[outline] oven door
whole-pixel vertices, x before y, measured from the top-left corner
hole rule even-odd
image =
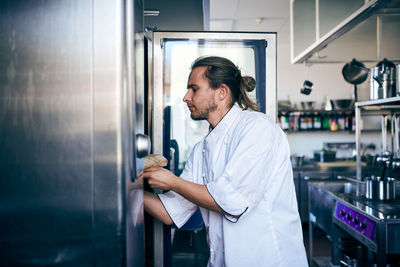
[[[276,33],[245,33],[223,32],[174,32],[156,31],[150,34],[152,40],[149,48],[150,66],[149,88],[153,97],[152,102],[151,126],[153,153],[162,154],[169,159],[168,168],[178,176],[183,169],[186,161],[194,144],[207,134],[209,125],[206,121],[193,121],[190,117],[190,113],[182,99],[186,93],[187,83],[191,65],[198,57],[208,55],[221,56],[229,59],[241,68],[242,74],[254,77],[257,83],[256,90],[249,95],[258,103],[261,111],[276,119],[277,110],[276,99]],[[159,222],[154,221],[153,248],[155,266],[167,266],[171,264],[170,248],[171,244],[169,230]]]

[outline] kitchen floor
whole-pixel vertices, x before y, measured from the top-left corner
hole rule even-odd
[[[204,228],[198,231],[176,230],[175,231],[172,244],[172,267],[187,267],[191,266],[196,267],[202,267],[207,265],[209,255]],[[314,248],[313,256],[320,260],[329,260],[331,247],[330,242],[322,231],[317,228],[314,231],[313,235],[314,243],[313,242]],[[307,224],[303,224],[303,237],[308,259],[309,241],[309,232]],[[319,266],[314,263],[313,266]]]

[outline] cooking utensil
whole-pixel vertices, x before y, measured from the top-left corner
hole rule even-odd
[[[364,180],[365,182],[365,197],[372,200],[391,200],[395,199],[396,195],[396,179],[389,177],[382,179],[381,177],[375,176],[370,176],[372,177],[368,177]]]
[[[370,90],[370,99],[373,100],[386,98],[396,96],[396,66],[390,61],[385,58],[385,59],[379,62],[375,67],[371,69]]]
[[[335,110],[349,109],[353,108],[355,101],[354,99],[338,99],[334,100],[330,100],[332,107]]]
[[[340,180],[342,179],[365,185],[365,189],[364,194],[366,198],[373,200],[392,200],[396,198],[396,179],[392,177],[388,177],[384,179],[378,176],[373,176],[367,177],[363,180],[359,180],[351,177],[341,176],[336,177]]]
[[[309,95],[311,93],[313,84],[311,81],[307,80],[305,80],[303,84],[303,86],[300,91],[302,94]]]
[[[370,69],[366,68],[364,64],[360,62],[355,59],[354,59],[350,62],[345,64],[343,68],[342,69],[342,74],[345,80],[350,83],[354,85],[354,96],[356,103],[358,98],[357,93],[357,85],[362,83],[367,79],[369,70]]]

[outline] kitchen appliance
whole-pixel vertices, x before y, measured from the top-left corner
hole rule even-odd
[[[337,200],[335,207],[333,218],[334,225],[332,235],[333,249],[332,262],[335,266],[341,261],[346,261],[345,252],[346,254],[346,245],[342,240],[353,240],[351,247],[354,247],[354,240],[358,247],[363,247],[370,256],[367,263],[379,266],[386,266],[386,264],[400,264],[400,199],[396,199],[388,201],[373,201],[362,196],[348,194],[334,193]],[[397,195],[400,193],[399,188],[397,188]],[[364,257],[363,261],[367,260]]]
[[[182,170],[193,146],[210,131],[207,121],[195,121],[190,118],[190,113],[182,99],[187,89],[187,81],[190,71],[191,64],[200,56],[212,55],[226,57],[240,67],[242,74],[254,77],[257,83],[255,91],[251,92],[250,97],[259,104],[260,111],[266,113],[273,119],[277,119],[276,62],[276,33],[264,33],[206,32],[190,32],[148,31],[148,51],[152,60],[149,64],[149,93],[152,97],[150,105],[152,112],[151,119],[151,127],[153,147],[153,153],[162,154],[169,159],[171,154],[180,159],[174,163],[176,169]],[[154,218],[154,226],[152,246],[154,250],[154,261],[162,266],[165,261],[171,256],[171,239],[170,229],[164,226]],[[171,152],[171,139],[179,148],[179,156]]]
[[[380,62],[373,68],[371,68],[370,85],[370,100],[374,100],[396,96],[396,66],[390,61],[385,58],[385,59]]]
[[[357,89],[357,85],[362,83],[367,79],[368,75],[369,69],[366,68],[364,64],[360,62],[355,59],[354,59],[350,62],[345,64],[342,69],[342,74],[345,80],[350,83],[354,85],[354,98],[356,102],[358,100]]]
[[[149,140],[144,134],[144,103],[143,58],[141,54],[143,50],[143,0],[127,1],[31,1],[0,1],[0,64],[2,72],[0,76],[0,234],[0,266],[144,266],[143,205],[142,185],[138,182],[137,177],[143,166],[143,156],[149,152]]]
[[[322,262],[317,266],[387,266],[386,264],[392,264],[388,266],[398,266],[400,261],[400,184],[396,184],[396,198],[391,200],[372,200],[365,197],[363,188],[366,184],[361,184],[356,180],[353,182],[346,181],[338,182],[315,182],[309,184],[310,200],[310,262]],[[313,256],[313,228],[320,227],[329,237],[332,243],[331,248],[331,255],[328,259]]]

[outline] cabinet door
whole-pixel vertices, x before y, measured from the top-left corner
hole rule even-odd
[[[295,58],[299,55],[314,43],[316,42],[316,9],[315,0],[297,0],[295,1],[291,0],[291,18],[292,52],[292,58]]]
[[[319,0],[319,11],[318,9],[319,17],[319,38],[323,37],[326,34],[338,25],[363,6],[365,1],[363,0],[354,0],[350,1],[346,0],[337,0],[333,1],[329,0]]]

